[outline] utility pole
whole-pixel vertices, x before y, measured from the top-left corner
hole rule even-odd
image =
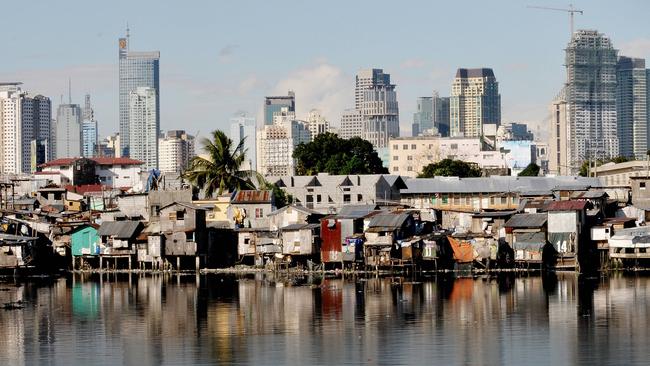
[[[581,15],[583,15],[583,10],[574,8],[572,4],[569,4],[568,8],[558,8],[538,6],[532,6],[530,5],[526,7],[528,8],[545,10],[556,11],[560,11],[565,12],[569,14],[570,34],[570,39],[573,35],[574,31],[574,15],[577,13]]]

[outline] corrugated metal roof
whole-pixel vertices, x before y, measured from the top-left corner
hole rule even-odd
[[[505,227],[516,228],[537,228],[542,227],[546,224],[547,218],[547,213],[523,213],[521,214],[517,214],[513,216],[505,223]]]
[[[556,201],[550,202],[546,209],[549,211],[580,211],[584,210],[588,203],[588,202],[584,201],[570,200],[565,201]]]
[[[534,233],[516,233],[516,241],[515,245],[526,244],[540,244],[544,245],[546,242],[546,232],[536,232]]]
[[[354,218],[358,218],[363,217],[374,211],[378,209],[378,205],[348,205],[341,208],[338,214],[340,216],[342,216]]]
[[[581,188],[585,186],[596,187],[603,187],[604,185],[599,178],[589,177],[570,177],[566,176],[550,177],[523,177],[501,176],[495,176],[491,177],[469,178],[447,177],[423,178],[414,178],[406,180],[406,184],[408,188],[401,191],[401,195],[416,194],[457,193],[488,193],[546,191],[551,191],[560,186],[572,186],[577,188]]]
[[[305,207],[300,205],[293,204],[291,205],[285,206],[268,214],[267,216],[274,216],[283,212],[290,208],[300,211],[309,215],[316,215],[323,216],[323,214],[319,212]]]
[[[383,178],[389,185],[393,186],[397,184],[397,188],[404,188],[404,182],[402,177],[398,175],[378,174],[348,175],[330,175],[326,173],[321,173],[315,176],[278,176],[268,177],[269,182],[273,182],[280,185],[288,188],[297,187],[306,187],[316,179],[321,186],[329,187],[348,186],[374,186]]]
[[[173,202],[162,207],[158,210],[162,211],[162,210],[175,205],[180,206],[191,209],[198,210],[206,210],[206,208],[190,203],[180,202],[179,202]]]
[[[138,221],[106,221],[101,224],[98,231],[98,235],[103,236],[111,236],[120,239],[129,239],[135,236],[139,230],[142,226],[142,223]]]
[[[400,228],[404,223],[410,216],[410,213],[406,212],[400,212],[398,213],[386,213],[375,215],[371,220],[369,224],[369,228],[382,228],[390,230]]]
[[[268,190],[242,190],[236,192],[231,202],[234,203],[272,203],[272,191]]]
[[[571,196],[572,199],[593,199],[604,198],[608,197],[608,195],[605,191],[599,190],[594,190],[596,191],[576,192],[572,193]]]
[[[319,228],[321,224],[308,224],[300,223],[298,224],[291,224],[281,228],[280,230],[283,231],[292,231],[306,229],[312,229]]]

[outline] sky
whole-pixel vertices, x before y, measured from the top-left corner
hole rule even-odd
[[[353,106],[354,74],[362,68],[382,68],[396,85],[402,135],[409,135],[417,97],[431,95],[433,90],[448,96],[457,67],[491,67],[499,83],[502,102],[502,122],[527,122],[538,135],[543,136],[549,103],[561,88],[565,78],[564,51],[570,35],[568,15],[563,12],[532,9],[526,5],[566,8],[569,3],[555,0],[375,1],[240,0],[234,1],[70,1],[32,0],[28,6],[20,2],[3,0],[3,21],[0,81],[20,81],[27,92],[49,96],[56,105],[68,99],[68,77],[72,80],[72,102],[82,104],[85,93],[90,93],[102,137],[118,131],[118,38],[124,36],[127,22],[131,31],[130,49],[136,51],[160,51],[161,130],[181,129],[203,136],[215,129],[229,130],[229,118],[244,111],[260,120],[264,96],[284,94],[290,89],[296,92],[297,118],[305,118],[311,108],[318,108],[333,125],[338,125],[342,111]],[[585,13],[575,17],[576,29],[596,29],[610,37],[621,55],[650,58],[650,28],[647,23],[650,5],[649,1],[574,0],[573,5]]]

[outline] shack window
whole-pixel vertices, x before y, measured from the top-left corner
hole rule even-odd
[[[321,203],[322,201],[322,197],[319,193],[316,198],[317,199],[317,203]]]
[[[187,232],[185,233],[186,237],[186,240],[189,241],[194,241],[194,232]]]
[[[646,187],[646,182],[640,182],[639,185],[640,189],[645,189]]]
[[[490,205],[495,205],[496,202],[495,197],[490,197]]]
[[[357,196],[357,200],[358,202],[362,202],[363,200],[363,196],[362,194],[358,194]]]
[[[151,208],[150,216],[154,217],[158,217],[159,213],[159,208],[161,208],[157,205],[152,205]]]
[[[345,194],[344,193],[343,198],[344,203],[350,203],[351,201],[351,195],[349,194]]]
[[[456,205],[460,205],[460,197],[456,196],[453,199],[453,204]]]
[[[178,210],[180,211],[176,211],[176,219],[179,220],[184,220],[184,213],[186,213],[182,210]]]
[[[170,212],[168,216],[169,216],[169,220],[176,220],[176,212],[174,211],[172,212]]]
[[[442,204],[448,204],[448,196],[447,194],[443,194],[442,197]]]
[[[263,208],[256,208],[255,211],[255,218],[263,218],[264,214],[263,213]]]
[[[507,197],[504,196],[500,198],[500,203],[502,204],[506,204],[507,202]]]
[[[470,204],[471,206],[471,197],[467,196],[466,198],[465,196],[465,205],[469,206]]]

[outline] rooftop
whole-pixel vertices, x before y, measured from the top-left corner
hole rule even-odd
[[[524,177],[502,176],[495,176],[491,177],[470,178],[448,177],[422,178],[412,178],[405,181],[407,188],[401,191],[401,195],[416,194],[455,193],[491,193],[545,191],[551,191],[560,186],[564,188],[571,187],[581,188],[588,187],[602,187],[603,185],[599,178],[565,176],[549,177]]]
[[[272,203],[273,196],[272,195],[272,191],[268,190],[241,190],[235,192],[232,197],[231,203],[246,203],[250,204],[257,203]]]
[[[565,201],[551,201],[547,207],[547,211],[580,211],[585,210],[588,203],[587,201],[569,200]]]
[[[144,164],[143,162],[138,160],[127,158],[98,157],[96,158],[89,158],[94,162],[99,165],[140,165]],[[61,158],[50,161],[43,164],[39,165],[40,168],[46,167],[57,166],[65,166],[72,165],[75,161],[80,160],[86,158],[74,157],[72,158]]]
[[[543,213],[524,213],[520,214],[517,214],[513,216],[505,223],[505,227],[514,228],[539,228],[543,227],[546,223],[547,219],[547,214]]]

